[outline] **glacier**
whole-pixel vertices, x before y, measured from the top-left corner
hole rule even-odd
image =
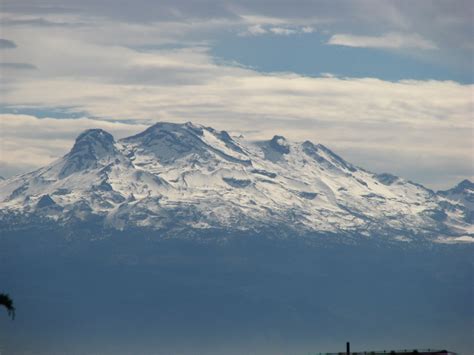
[[[471,242],[474,234],[473,221],[473,183],[466,180],[451,190],[435,192],[421,185],[390,174],[376,174],[351,164],[323,145],[310,142],[293,142],[280,135],[264,141],[254,141],[190,122],[183,124],[159,122],[139,134],[116,141],[112,135],[100,129],[90,129],[80,134],[70,152],[54,162],[35,171],[0,181],[0,228],[9,229],[34,223],[64,226],[93,221],[100,231],[136,229],[159,231],[162,237],[175,237],[216,230],[239,232],[256,232],[274,229],[282,236],[334,235],[340,238],[373,238],[393,242],[427,241],[432,242]]]

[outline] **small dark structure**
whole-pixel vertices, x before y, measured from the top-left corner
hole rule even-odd
[[[346,352],[332,353],[320,353],[320,355],[416,355],[457,355],[456,353],[447,350],[431,349],[415,349],[393,350],[385,350],[367,351],[351,352],[350,348],[350,344],[348,341],[346,344]]]

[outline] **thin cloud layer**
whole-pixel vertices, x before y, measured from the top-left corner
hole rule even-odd
[[[14,62],[0,62],[0,69],[4,69],[21,70],[33,70],[38,69],[36,66],[28,63]]]
[[[304,24],[317,26],[324,23],[329,31],[336,33],[363,33],[368,36],[378,36],[382,33],[396,32],[415,33],[441,47],[451,48],[456,46],[473,50],[472,23],[472,2],[468,0],[433,0],[429,2],[416,2],[409,0],[396,1],[386,0],[352,0],[335,2],[331,0],[310,1],[306,0],[274,0],[270,7],[267,0],[232,0],[224,2],[217,0],[194,1],[184,0],[138,0],[128,3],[124,2],[118,3],[107,0],[84,0],[80,2],[73,0],[48,0],[37,3],[26,0],[3,0],[2,9],[6,15],[21,16],[23,20],[39,20],[46,24],[55,23],[68,23],[64,19],[73,14],[89,17],[93,17],[125,23],[146,24],[161,22],[198,22],[218,19],[232,24],[245,24],[245,18],[277,19],[279,24]],[[46,18],[55,14],[55,20]],[[253,24],[265,25],[266,21]]]
[[[266,26],[259,24],[249,26],[246,30],[240,33],[241,36],[258,36],[271,34],[276,35],[288,36],[300,34],[309,34],[315,32],[314,28],[310,26],[286,27],[278,27]]]
[[[415,48],[425,50],[437,49],[436,44],[416,34],[390,33],[379,36],[360,36],[348,34],[338,34],[332,35],[328,41],[328,44],[333,45],[337,45],[353,47],[372,48],[397,49],[410,48]]]

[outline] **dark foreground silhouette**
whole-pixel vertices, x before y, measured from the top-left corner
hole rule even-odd
[[[4,306],[7,310],[9,316],[13,319],[15,318],[15,308],[13,304],[13,300],[10,298],[8,294],[1,293],[0,296],[0,305]]]

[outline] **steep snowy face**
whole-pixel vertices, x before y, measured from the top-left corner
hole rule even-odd
[[[102,162],[110,159],[117,155],[117,151],[114,145],[115,143],[112,135],[100,129],[91,129],[84,132],[78,136],[72,149],[65,157],[65,162],[59,174],[59,178],[64,178],[74,173],[88,169],[95,168]]]
[[[234,178],[245,177],[245,168],[252,165],[251,159],[240,144],[232,139],[226,131],[219,132],[211,128],[198,126],[188,123],[182,125],[166,123],[160,123],[151,127],[142,133],[119,141],[120,148],[123,154],[129,158],[137,170],[147,172],[164,179],[175,189],[167,194],[170,199],[191,202],[201,194],[218,194],[220,190],[229,186]]]
[[[302,145],[303,150],[305,154],[315,160],[320,166],[333,170],[337,170],[348,173],[357,171],[356,167],[347,162],[339,156],[324,146],[320,144],[316,145],[306,140]]]
[[[466,204],[474,204],[474,183],[466,179],[454,187],[448,190],[443,191],[439,191],[438,194],[445,196],[452,200],[461,201]]]
[[[206,128],[187,123],[183,125],[170,123],[158,123],[139,134],[120,141],[131,160],[141,159],[140,164],[145,164],[145,157],[151,160],[156,161],[163,166],[174,164],[178,160],[190,156],[200,160],[208,161],[213,159],[216,155],[223,159],[232,160],[239,160],[239,156],[242,152],[240,148],[235,144],[226,132],[218,132],[210,128]]]
[[[470,231],[474,233],[474,228],[471,227],[474,222],[474,183],[466,179],[451,189],[443,191],[438,191],[438,195],[449,219],[454,221],[453,224],[460,220],[470,224],[471,226]]]
[[[281,154],[287,154],[290,152],[289,145],[285,138],[282,136],[275,135],[269,142],[269,146],[275,151]]]
[[[205,155],[206,151],[199,137],[202,136],[202,129],[188,125],[181,125],[169,123],[158,123],[141,133],[131,137],[123,139],[121,143],[129,148],[127,155],[136,159],[136,156],[145,154],[155,159],[162,165],[172,164],[179,158],[192,154]]]
[[[134,172],[133,165],[117,148],[113,136],[101,129],[92,129],[84,132],[78,136],[72,149],[68,154],[49,165],[36,171],[15,177],[3,182],[0,188],[0,198],[6,210],[45,214],[56,219],[67,219],[73,215],[89,216],[107,211],[118,203],[122,202],[127,198],[120,191],[111,185],[122,178],[129,178]],[[128,189],[130,194],[134,189]]]
[[[0,182],[0,202],[3,217],[15,213],[25,216],[31,214],[63,223],[78,219],[86,221],[90,218],[102,221],[104,227],[121,229],[146,227],[163,231],[175,228],[189,230],[215,228],[229,230],[289,230],[294,234],[304,234],[309,232],[390,237],[394,240],[408,241],[418,237],[430,237],[469,234],[472,223],[472,183],[464,182],[451,191],[436,194],[422,186],[389,174],[374,174],[351,164],[321,144],[291,142],[280,135],[266,141],[250,142],[241,137],[233,137],[226,132],[192,124],[158,123],[139,134],[115,142],[111,135],[101,130],[88,130],[79,136],[70,153],[48,166],[31,173]]]

